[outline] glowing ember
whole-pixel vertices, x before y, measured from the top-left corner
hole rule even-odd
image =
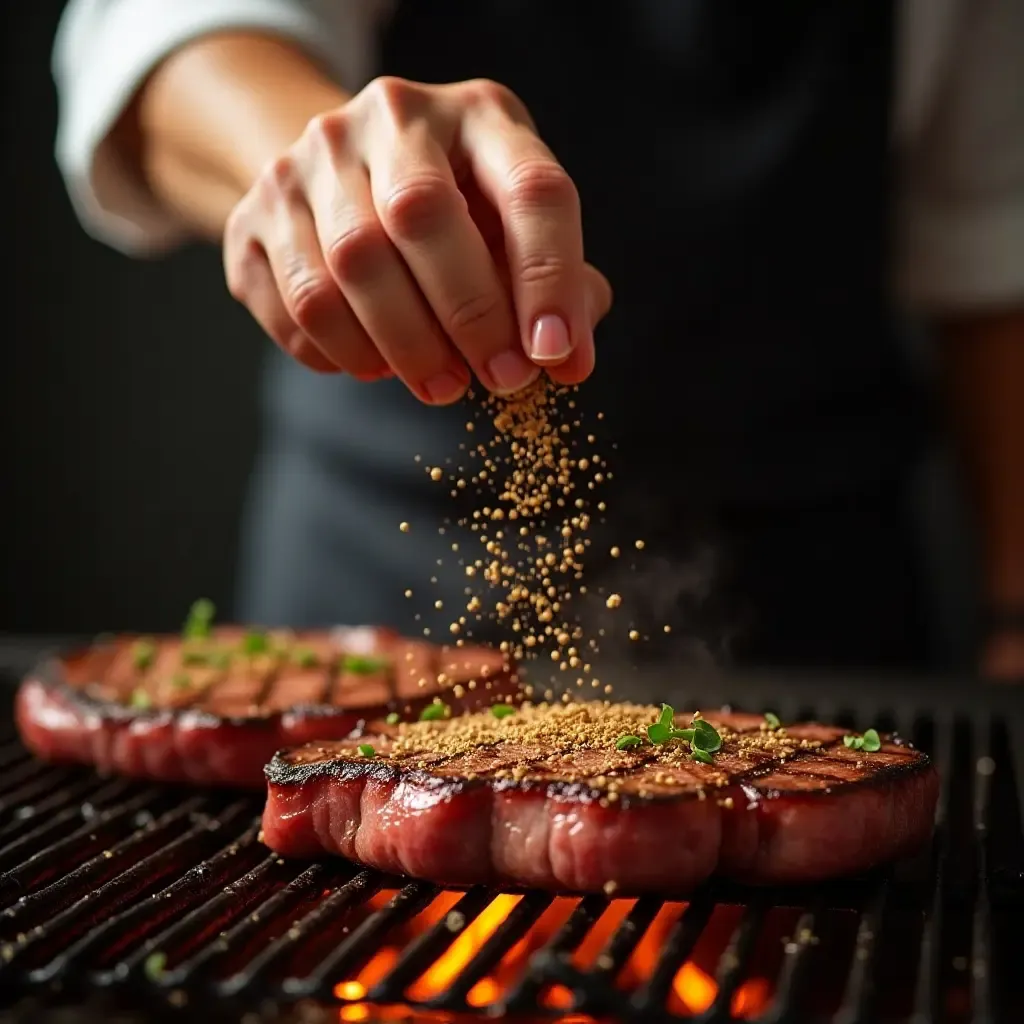
[[[522,896],[503,894],[494,898],[477,917],[466,923],[457,907],[464,894],[445,892],[393,934],[389,945],[379,950],[355,977],[338,983],[334,994],[348,1005],[339,1008],[340,1021],[392,1020],[391,1011],[401,1011],[409,1020],[418,1020],[421,1014],[407,1006],[379,1008],[364,1001],[375,986],[386,977],[412,939],[431,929],[451,928],[456,935],[448,948],[404,993],[412,1004],[431,1000],[446,991],[465,970],[520,902]],[[469,1007],[485,1008],[497,1003],[520,978],[531,956],[553,938],[579,903],[575,898],[557,897],[524,936],[510,948],[489,974],[479,979],[465,997]],[[723,952],[732,921],[726,916],[721,921],[722,933],[712,937],[714,949],[698,947],[673,978],[668,1008],[671,1013],[694,1016],[708,1011],[718,995],[718,987],[710,972]],[[686,903],[664,903],[645,932],[638,934],[630,956],[615,973],[614,983],[623,992],[633,991],[650,980],[670,934],[686,907]],[[578,970],[611,969],[611,964],[600,962],[609,941],[636,905],[635,900],[613,900],[571,956]],[[764,1012],[772,1001],[772,984],[763,977],[752,977],[740,984],[731,1001],[732,1016],[751,1020]],[[590,1018],[572,1012],[574,1000],[570,989],[562,985],[550,985],[539,996],[542,1007],[561,1012],[560,1024],[591,1024]],[[383,906],[395,893],[382,891],[374,896],[374,906]]]

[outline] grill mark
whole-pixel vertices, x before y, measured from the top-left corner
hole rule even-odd
[[[318,700],[319,704],[337,706],[340,702],[340,697],[335,695],[335,688],[340,678],[340,665],[344,656],[340,654],[328,660],[324,667],[324,675],[322,688]]]
[[[463,785],[474,783],[485,784],[521,785],[525,789],[540,785],[556,787],[577,794],[589,785],[593,793],[601,790],[591,783],[597,773],[590,773],[574,781],[565,778],[520,780],[499,779],[493,772],[482,773],[472,780],[461,774],[444,776],[444,769],[463,754],[446,755],[422,769],[400,763],[366,766],[348,760],[344,753],[317,761],[300,763],[275,756],[270,767],[278,769],[270,775],[271,782],[287,784],[305,780],[295,778],[292,772],[332,771],[332,765],[354,778],[369,772],[383,772],[395,778],[420,775],[436,782]],[[635,794],[624,794],[626,801],[694,798],[698,790],[723,791],[748,784],[757,789],[758,778],[780,772],[785,773],[792,762],[814,756],[826,756],[842,748],[842,738],[815,748],[798,748],[786,758],[770,756],[748,769],[737,771],[721,768],[705,780],[689,778],[677,783],[679,793],[639,797]],[[886,763],[870,768],[859,768],[859,776],[853,779],[812,772],[794,773],[794,777],[818,778],[848,792],[861,787],[880,784],[892,777],[927,769],[931,763],[926,755],[911,748],[904,748],[906,755],[898,764]],[[645,771],[663,766],[668,774],[684,766],[664,764],[655,752],[626,769],[608,769],[607,775],[622,782],[642,780]],[[523,766],[529,772],[540,773],[547,753],[529,759]],[[798,790],[772,785],[771,791],[796,794]],[[492,750],[502,746],[500,742],[479,745],[481,751]],[[563,747],[553,752],[560,758],[573,751],[572,747]],[[409,763],[415,761],[417,754],[408,756]],[[748,733],[756,730],[737,730],[736,733]],[[354,773],[346,773],[346,767],[355,769]]]

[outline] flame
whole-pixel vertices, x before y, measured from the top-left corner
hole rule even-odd
[[[388,974],[412,938],[443,922],[463,897],[462,893],[445,892],[391,937],[354,978],[345,979],[335,987],[335,995],[348,1005],[339,1008],[340,1020],[357,1022],[372,1019],[385,1019],[377,1008],[365,1002],[368,992]],[[419,1003],[444,993],[461,974],[521,900],[521,896],[505,894],[496,896],[404,993],[411,1002]],[[499,1001],[505,992],[522,977],[522,971],[531,956],[554,936],[578,904],[577,898],[558,897],[522,938],[516,942],[489,974],[479,979],[466,995],[467,1005],[483,1009]],[[725,946],[713,937],[707,948],[698,947],[673,978],[669,1006],[670,1012],[695,1015],[706,1012],[718,997],[718,987],[711,973]],[[629,992],[650,979],[670,932],[687,905],[680,903],[665,903],[633,948],[632,953],[617,973],[616,986]],[[593,969],[605,946],[635,905],[635,900],[613,900],[573,954],[573,965],[584,971]],[[771,1003],[772,986],[764,976],[745,979],[731,1000],[731,1011],[734,1017],[750,1019],[764,1012]],[[590,1019],[573,1011],[573,991],[562,985],[551,985],[541,995],[542,1006],[555,1011],[561,1024],[588,1024]],[[375,894],[373,908],[383,906],[395,893],[388,891]],[[383,1009],[400,1010],[409,1015],[409,1007]]]
[[[408,993],[412,999],[424,1000],[444,991],[465,967],[486,941],[497,929],[520,900],[521,896],[499,895],[464,930],[441,958],[437,961],[413,984]]]

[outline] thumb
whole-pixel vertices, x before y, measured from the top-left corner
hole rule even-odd
[[[610,284],[605,276],[590,264],[586,264],[584,270],[584,286],[587,311],[592,327],[597,325],[607,314],[611,307],[613,299],[613,292]]]

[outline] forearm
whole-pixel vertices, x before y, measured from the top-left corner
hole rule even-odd
[[[165,60],[149,78],[114,132],[118,146],[132,162],[145,185],[158,200],[210,238],[219,238],[228,214],[266,164],[295,141],[313,116],[345,102],[348,96],[322,72],[306,54],[285,42],[252,33],[209,36],[187,45]]]
[[[973,495],[983,534],[985,598],[993,608],[1024,608],[1024,307],[950,322],[944,324],[944,351],[949,395],[957,437],[970,477]]]

